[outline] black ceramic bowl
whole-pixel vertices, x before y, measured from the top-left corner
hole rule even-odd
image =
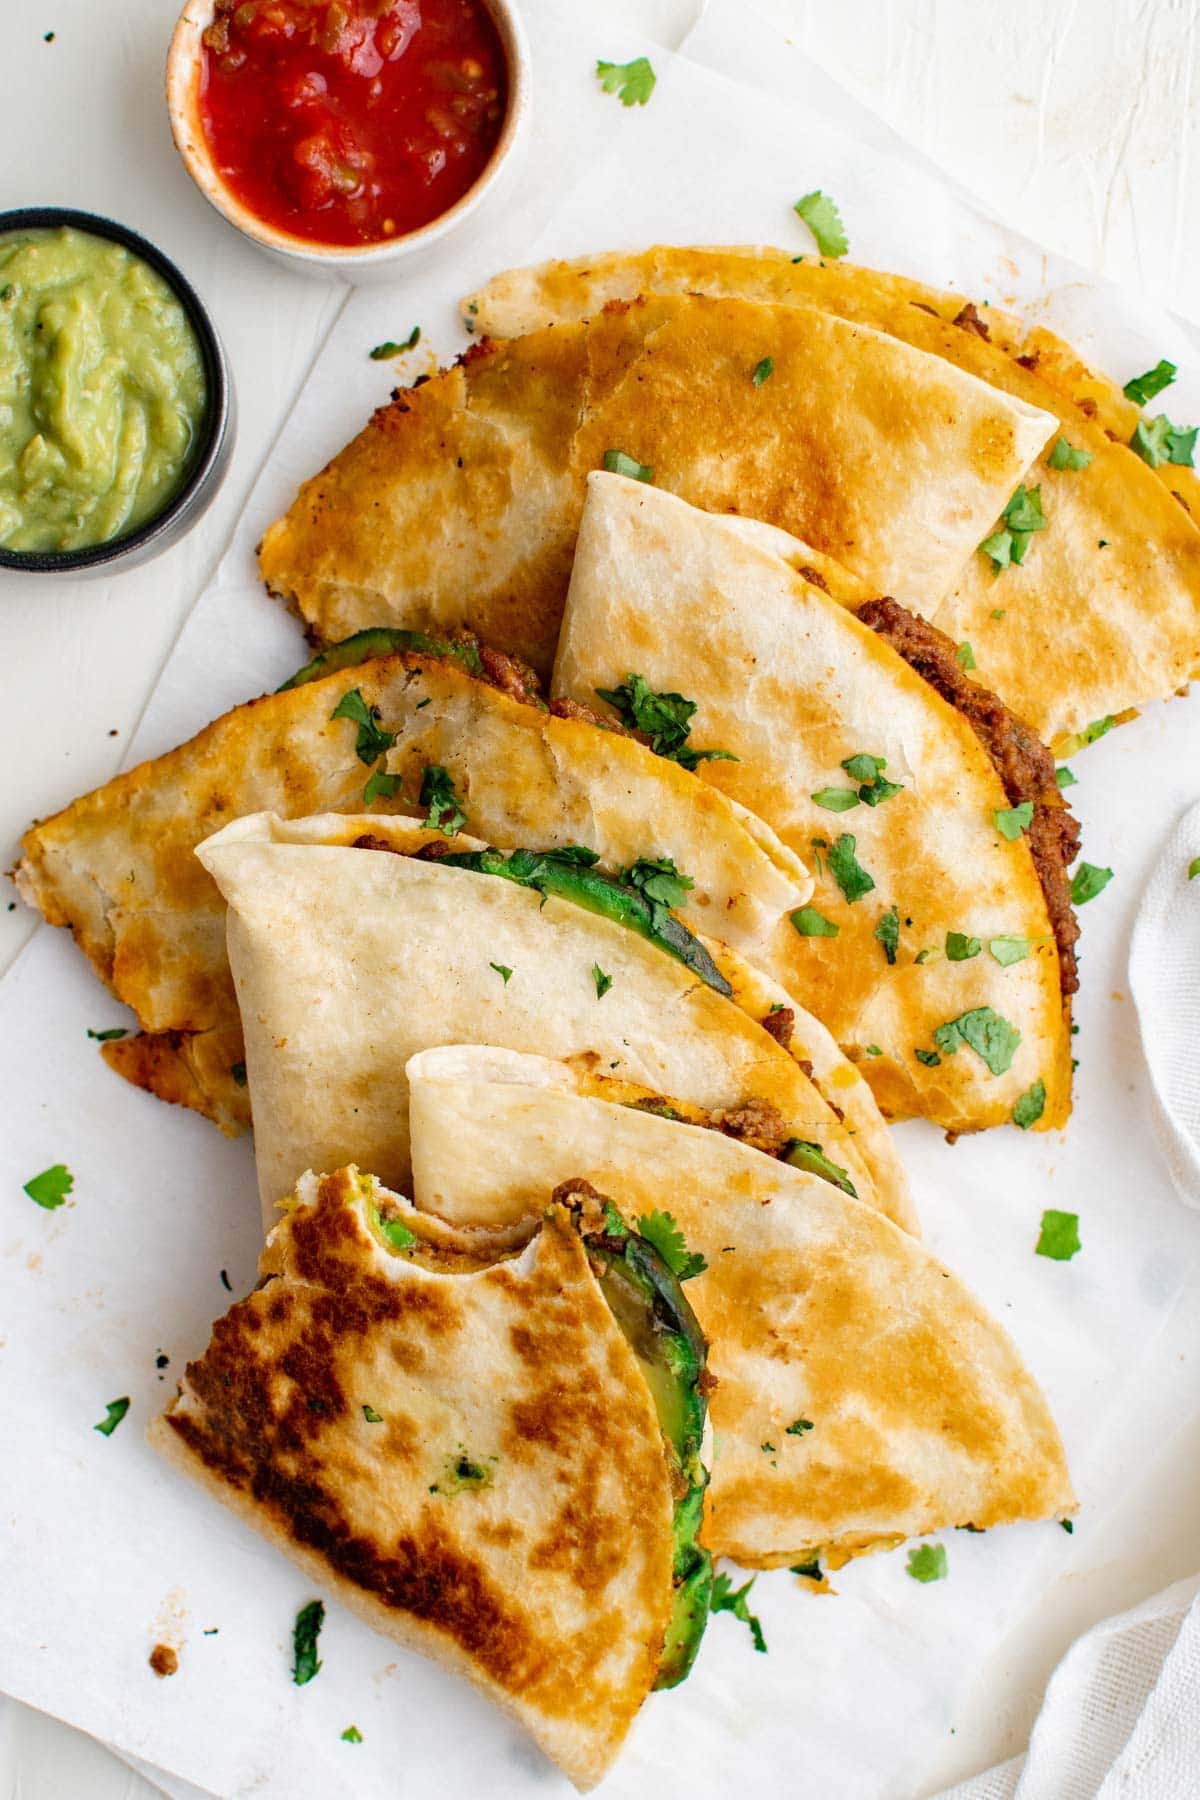
[[[181,303],[200,344],[205,371],[206,407],[185,482],[162,511],[128,534],[97,545],[58,552],[19,552],[0,547],[0,572],[70,575],[110,574],[144,563],[178,542],[208,509],[225,475],[234,445],[236,412],[232,382],[224,351],[208,312],[187,279],[162,252],[131,229],[106,218],[77,210],[49,207],[0,211],[0,235],[18,230],[68,227],[116,242],[148,264],[167,283]]]

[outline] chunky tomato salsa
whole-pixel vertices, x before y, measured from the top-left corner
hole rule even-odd
[[[507,102],[506,60],[497,30],[481,0],[217,0],[213,21],[204,34],[202,105],[205,130],[221,177],[239,200],[263,221],[303,239],[344,246],[375,242],[412,231],[442,215],[473,185],[495,150]]]

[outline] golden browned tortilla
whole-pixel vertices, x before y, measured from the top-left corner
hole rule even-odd
[[[696,705],[688,742],[698,750],[722,748],[738,759],[702,761],[699,775],[767,820],[789,847],[813,860],[817,873],[813,897],[786,928],[787,986],[856,1061],[888,1114],[925,1116],[956,1132],[1021,1119],[1042,1128],[1064,1124],[1070,1105],[1070,1012],[1054,927],[1028,835],[1045,811],[1067,817],[1052,773],[1022,826],[991,756],[970,722],[873,629],[741,529],[646,485],[601,472],[591,477],[554,678],[554,692],[596,704],[635,671],[655,690],[681,694]],[[1018,1035],[1008,1057],[944,1039],[951,1022],[986,1009]],[[890,792],[843,765],[877,757]]]
[[[617,306],[585,324],[558,325],[502,344],[480,344],[459,365],[396,397],[342,453],[304,486],[291,510],[264,535],[260,564],[268,587],[293,605],[319,640],[331,641],[370,625],[470,627],[546,671],[552,660],[587,475],[613,451],[652,469],[655,482],[710,510],[741,513],[791,530],[880,591],[929,605],[943,597],[1056,423],[1050,415],[886,334],[811,307],[771,306],[744,299],[673,297]],[[755,385],[753,371],[768,358],[772,378]]]
[[[198,852],[229,906],[228,947],[245,1029],[245,1058],[254,1110],[257,1168],[265,1219],[305,1168],[330,1168],[359,1156],[393,1186],[406,1186],[411,1172],[405,1063],[418,1050],[449,1042],[476,1042],[551,1053],[724,1112],[763,1108],[784,1134],[820,1144],[865,1199],[910,1225],[913,1212],[895,1157],[875,1145],[887,1133],[875,1113],[873,1134],[838,1100],[841,1058],[820,1077],[772,1035],[763,1022],[782,991],[725,946],[707,944],[733,993],[728,998],[667,952],[611,919],[497,876],[416,857],[411,822],[321,816],[291,823],[261,814],[237,822],[206,842]]]
[[[1024,563],[995,574],[990,557],[973,552],[992,525],[967,545],[956,580],[906,594],[884,579],[876,589],[908,600],[956,640],[970,642],[983,680],[1063,754],[1089,723],[1173,693],[1200,669],[1200,481],[1193,470],[1165,463],[1154,471],[1128,447],[1141,411],[1112,379],[1090,368],[1059,338],[991,307],[976,307],[963,296],[874,270],[756,247],[698,248],[659,246],[641,253],[618,252],[504,272],[463,303],[470,327],[502,339],[595,318],[606,304],[648,295],[696,293],[818,308],[844,321],[873,328],[972,375],[1019,402],[1051,413],[1057,426],[1038,461],[1014,478],[1039,487],[1049,528],[1034,535]],[[1093,459],[1087,469],[1054,470],[1045,460],[1060,436]]]
[[[821,1558],[829,1568],[858,1553],[947,1526],[990,1526],[1069,1513],[1075,1504],[1060,1439],[1043,1397],[1009,1337],[953,1275],[914,1239],[834,1186],[711,1130],[628,1102],[622,1087],[539,1057],[458,1045],[426,1052],[409,1062],[415,1202],[463,1226],[511,1226],[540,1207],[545,1186],[570,1175],[594,1182],[631,1218],[669,1211],[690,1252],[708,1265],[686,1283],[686,1292],[709,1342],[715,1444],[703,1537],[712,1552],[763,1568]]]
[[[183,746],[110,782],[27,833],[18,879],[22,894],[54,923],[69,926],[99,974],[137,1014],[145,1033],[103,1046],[107,1060],[136,1085],[207,1114],[229,1131],[250,1123],[241,1028],[225,950],[225,902],[194,854],[195,845],[230,819],[265,808],[285,817],[317,810],[358,813],[371,771],[355,755],[356,725],[330,716],[346,694],[357,690],[395,740],[384,765],[399,783],[354,830],[376,831],[380,814],[425,815],[419,799],[425,767],[446,767],[475,835],[504,848],[588,846],[614,871],[643,857],[671,857],[694,883],[681,913],[693,929],[719,938],[786,985],[793,936],[787,914],[812,893],[808,869],[757,818],[634,739],[520,699],[464,672],[453,660],[406,654],[384,657],[233,710]],[[756,1018],[785,1003],[790,1048],[845,1117],[878,1184],[902,1195],[904,1174],[866,1085],[817,1021],[776,989],[743,1000]],[[409,830],[408,848],[445,841],[440,832]],[[503,679],[515,681],[515,671],[500,658]]]
[[[658,1672],[672,1598],[672,1491],[659,1421],[644,1378],[595,1281],[579,1238],[562,1213],[548,1220],[522,1253],[497,1260],[494,1247],[438,1226],[352,1167],[320,1178],[307,1176],[263,1254],[260,1286],[215,1323],[209,1348],[189,1366],[176,1401],[151,1427],[151,1442],[374,1628],[467,1678],[514,1716],[581,1789],[605,1773]],[[409,1249],[391,1250],[370,1223],[373,1209],[405,1228]]]

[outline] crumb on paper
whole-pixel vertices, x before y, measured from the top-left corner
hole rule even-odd
[[[176,1673],[179,1665],[178,1653],[172,1646],[160,1642],[154,1646],[149,1658],[149,1666],[159,1678],[166,1678]]]

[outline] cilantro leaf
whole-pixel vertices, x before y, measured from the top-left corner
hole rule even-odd
[[[1020,935],[1001,935],[988,940],[988,950],[992,957],[1004,968],[1024,960],[1029,955],[1029,939]]]
[[[1168,360],[1162,358],[1151,370],[1133,378],[1124,385],[1123,391],[1126,397],[1142,407],[1173,383],[1178,367]]]
[[[933,1033],[935,1043],[944,1055],[953,1055],[964,1044],[974,1050],[994,1076],[1000,1076],[1010,1068],[1016,1049],[1021,1041],[1021,1033],[988,1005],[970,1010],[936,1028]]]
[[[325,1608],[322,1601],[316,1599],[303,1607],[297,1615],[293,1630],[293,1680],[296,1686],[304,1685],[313,1679],[322,1665],[316,1654],[318,1637],[324,1621]]]
[[[786,1434],[799,1436],[814,1429],[813,1422],[803,1418],[799,1418],[786,1427]]]
[[[645,105],[653,93],[656,83],[655,73],[649,60],[643,56],[624,64],[597,60],[595,72],[605,93],[617,94],[624,106]]]
[[[672,858],[664,857],[656,859],[641,858],[621,872],[621,879],[643,893],[647,898],[672,908],[686,906],[688,893],[695,885],[692,879],[678,870]]]
[[[1048,522],[1042,509],[1040,487],[1028,489],[1020,483],[1003,512],[1001,527],[978,547],[992,559],[995,574],[1013,563],[1023,564],[1030,537],[1036,532],[1047,528]]]
[[[1071,742],[1072,750],[1086,748],[1104,736],[1114,728],[1116,721],[1114,715],[1107,715],[1092,722],[1081,732],[1073,735]]]
[[[122,1039],[128,1034],[128,1028],[113,1027],[97,1031],[87,1028],[87,1037],[93,1041],[102,1042],[114,1041]]]
[[[1054,1260],[1064,1261],[1072,1259],[1081,1249],[1077,1214],[1048,1208],[1043,1212],[1040,1231],[1035,1253]]]
[[[882,946],[889,966],[895,966],[899,937],[899,918],[897,905],[893,905],[882,914],[875,927],[873,935]]]
[[[1165,414],[1148,419],[1140,419],[1130,441],[1130,447],[1152,468],[1157,468],[1165,462],[1181,466],[1193,467],[1196,441],[1200,427],[1176,427]]]
[[[836,259],[845,255],[850,247],[837,206],[832,199],[818,189],[804,196],[794,203],[794,211],[809,227],[822,257]]]
[[[799,935],[807,937],[822,937],[837,938],[840,928],[837,923],[826,918],[811,906],[805,906],[790,913],[791,923]]]
[[[710,1602],[710,1613],[729,1612],[748,1626],[756,1652],[766,1653],[767,1647],[759,1619],[749,1611],[748,1597],[755,1583],[756,1577],[750,1579],[738,1590],[733,1590],[730,1575],[721,1571],[713,1579]]]
[[[908,1555],[906,1567],[907,1573],[914,1579],[922,1583],[928,1583],[948,1578],[947,1554],[944,1544],[927,1542],[911,1550]]]
[[[382,1415],[369,1404],[364,1403],[362,1406],[362,1411],[365,1421],[369,1423],[378,1423],[382,1422]]]
[[[654,1247],[673,1274],[683,1283],[703,1273],[709,1267],[703,1254],[689,1252],[682,1232],[671,1213],[656,1210],[637,1219],[637,1232]]]
[[[381,762],[372,773],[364,789],[363,796],[364,805],[370,806],[377,798],[392,799],[401,784],[401,777],[396,774],[390,774],[385,771]]]
[[[376,706],[368,707],[359,688],[354,688],[345,693],[330,716],[331,720],[348,719],[358,726],[355,748],[359,760],[368,765],[376,763],[396,742],[396,735],[379,728],[380,711]]]
[[[603,463],[604,470],[646,483],[652,483],[654,472],[653,466],[643,464],[623,450],[611,448],[604,452]]]
[[[74,1178],[65,1165],[56,1164],[36,1175],[23,1185],[23,1191],[38,1205],[46,1210],[54,1210],[63,1205],[67,1197],[73,1190]]]
[[[353,1744],[359,1744],[363,1742],[363,1737],[357,1726],[352,1724],[345,1729],[341,1734],[341,1740]]]
[[[810,797],[819,806],[834,813],[850,810],[859,804],[859,796],[856,790],[848,788],[826,787],[812,793]]]
[[[815,1558],[808,1562],[789,1566],[790,1572],[813,1581],[820,1581],[824,1579],[820,1565],[819,1558]]]
[[[1056,783],[1060,791],[1077,784],[1077,778],[1067,764],[1062,764],[1056,770]]]
[[[1065,437],[1059,437],[1047,460],[1048,466],[1056,470],[1064,470],[1079,471],[1087,468],[1093,459],[1092,453],[1085,450],[1074,448]]]
[[[374,347],[369,353],[371,360],[384,360],[393,358],[415,347],[420,342],[421,329],[418,324],[412,330],[407,339],[402,342],[386,341]]]
[[[377,1209],[373,1209],[373,1222],[377,1231],[393,1249],[406,1250],[414,1246],[417,1240],[415,1234],[397,1217],[385,1217]]]
[[[1032,822],[1034,807],[1032,800],[1024,800],[1012,809],[996,809],[993,816],[996,828],[1007,841],[1016,841]]]
[[[876,884],[873,878],[858,862],[856,856],[856,837],[850,834],[841,834],[827,852],[829,867],[847,903],[853,903],[875,888]]]
[[[641,674],[631,672],[616,689],[595,689],[599,698],[616,711],[623,724],[648,736],[651,749],[656,753],[692,771],[704,760],[739,760],[725,750],[694,750],[687,743],[697,704],[675,692],[655,692]]]
[[[512,977],[513,971],[511,967],[494,962],[489,962],[489,967],[499,974],[505,987]]]
[[[1113,877],[1114,871],[1110,868],[1102,868],[1083,860],[1072,875],[1071,886],[1071,897],[1073,905],[1080,906],[1095,898],[1106,887]]]
[[[1200,874],[1200,857],[1195,857],[1189,863],[1187,873],[1187,877],[1189,881],[1197,878]]]
[[[591,971],[598,999],[603,997],[611,988],[614,980],[595,962]]]
[[[941,1058],[939,1053],[918,1048],[913,1052],[916,1058],[923,1066],[932,1067],[940,1066]]]
[[[235,1084],[240,1088],[246,1088],[248,1079],[247,1070],[245,1062],[241,1061],[230,1066],[230,1074]]]
[[[969,642],[965,641],[958,645],[956,653],[956,659],[963,670],[967,672],[977,670],[977,664],[973,649]]]
[[[792,1138],[787,1141],[781,1153],[781,1160],[792,1166],[816,1175],[853,1197],[857,1198],[857,1191],[847,1171],[832,1161],[818,1143]]]
[[[978,938],[957,932],[947,931],[945,943],[945,953],[948,961],[959,962],[973,959],[981,953],[981,943]]]
[[[860,801],[871,806],[877,806],[902,791],[902,784],[891,782],[881,774],[886,765],[886,759],[867,753],[857,753],[842,762],[841,767],[855,780],[861,783],[857,791],[857,796]]]
[[[765,383],[774,372],[773,360],[769,355],[759,361],[754,370],[752,376],[753,385],[758,388]]]
[[[993,572],[997,574],[1009,566],[1012,560],[1012,534],[1006,530],[1000,530],[986,537],[979,545],[979,552],[989,556],[993,564]]]
[[[1042,1118],[1045,1109],[1046,1093],[1044,1081],[1039,1078],[1026,1092],[1019,1096],[1013,1107],[1012,1114],[1014,1123],[1023,1130],[1028,1130]]]
[[[106,1419],[95,1425],[94,1430],[109,1438],[126,1415],[130,1407],[131,1402],[129,1397],[122,1397],[106,1403]]]
[[[460,806],[453,782],[447,770],[439,765],[426,765],[423,773],[418,803],[427,809],[426,823],[451,838],[467,824],[467,816]]]

